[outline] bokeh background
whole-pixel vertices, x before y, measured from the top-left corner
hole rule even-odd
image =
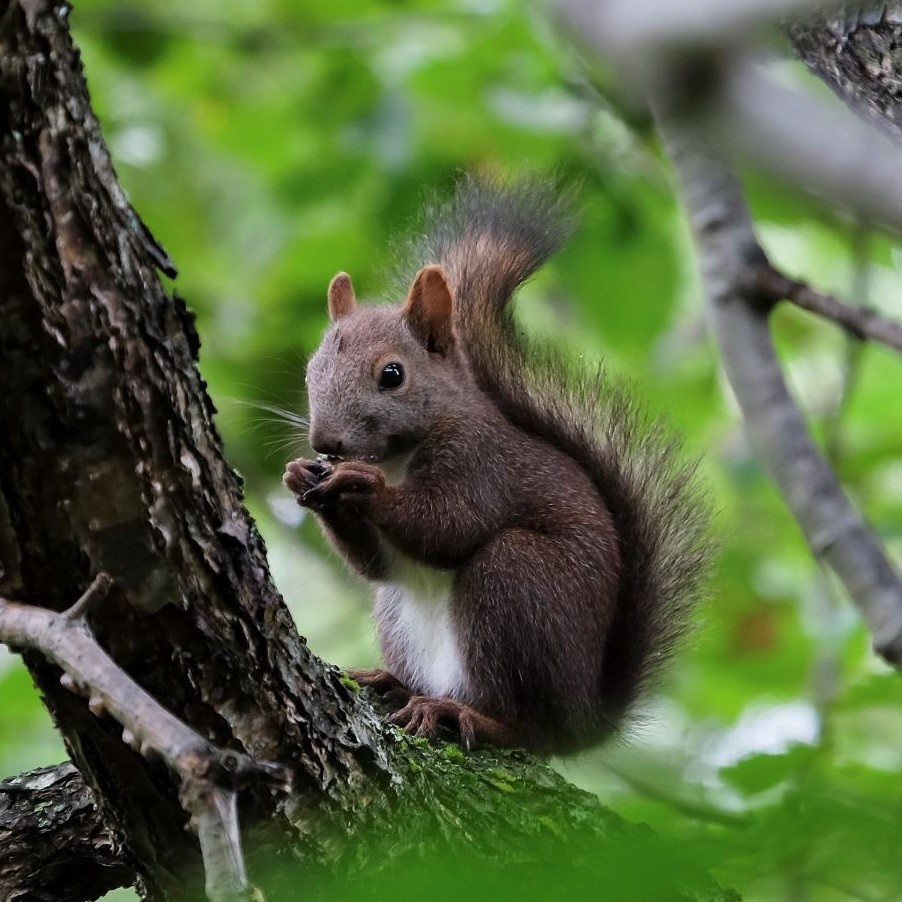
[[[647,702],[627,739],[556,766],[630,820],[644,821],[749,899],[896,899],[902,875],[897,846],[902,810],[902,681],[870,653],[867,635],[843,592],[810,556],[798,529],[750,451],[706,325],[690,242],[650,123],[598,75],[591,85],[577,60],[537,13],[515,0],[260,2],[78,0],[71,17],[93,97],[123,185],[182,273],[173,286],[198,314],[202,369],[217,407],[227,456],[247,480],[247,502],[265,537],[275,578],[311,647],[326,660],[358,667],[377,663],[365,587],[345,571],[279,484],[285,460],[306,453],[305,438],[264,408],[273,405],[303,412],[303,368],[325,325],[325,287],[337,269],[348,270],[362,295],[379,298],[387,288],[393,240],[406,232],[426,193],[448,191],[458,170],[553,171],[581,183],[582,225],[568,249],[523,291],[517,310],[528,328],[552,335],[588,359],[603,357],[684,433],[715,499],[721,550],[697,631],[660,694]],[[869,516],[897,560],[902,556],[902,427],[900,362],[887,351],[852,343],[830,325],[782,308],[773,323],[788,380],[851,495]],[[900,250],[886,237],[753,171],[744,176],[763,243],[775,262],[819,287],[900,315]],[[15,657],[0,649],[0,776],[66,756],[25,672]],[[777,43],[770,48],[788,79],[810,79]]]

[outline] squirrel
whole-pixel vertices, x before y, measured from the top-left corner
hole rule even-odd
[[[569,197],[543,181],[499,182],[467,176],[449,202],[430,205],[413,255],[419,267],[402,304],[359,307],[349,275],[338,273],[328,287],[329,328],[307,367],[311,444],[319,459],[290,461],[283,482],[317,518],[331,543],[356,572],[376,584],[374,613],[385,669],[348,671],[353,678],[396,704],[390,720],[418,736],[437,738],[450,728],[467,750],[480,743],[524,747],[541,755],[566,754],[592,746],[615,732],[685,631],[710,554],[707,503],[697,488],[694,462],[685,463],[677,439],[638,410],[631,390],[615,383],[602,369],[579,371],[566,356],[525,337],[511,315],[515,290],[560,247],[573,229]]]

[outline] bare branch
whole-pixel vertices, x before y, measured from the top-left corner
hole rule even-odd
[[[679,179],[686,208],[700,255],[714,331],[722,352],[725,369],[742,410],[751,442],[778,484],[816,556],[824,560],[841,579],[869,627],[876,651],[896,667],[902,666],[902,584],[872,530],[843,493],[834,473],[814,445],[800,410],[786,390],[767,321],[772,300],[761,296],[758,279],[761,268],[769,266],[755,235],[738,180],[695,130],[659,108],[657,114],[660,129]]]
[[[0,598],[0,641],[17,650],[34,649],[64,670],[63,685],[88,699],[91,711],[97,716],[108,713],[123,727],[123,741],[146,758],[158,757],[180,778],[180,799],[199,837],[207,878],[207,894],[215,902],[255,898],[255,891],[248,885],[241,849],[235,795],[241,787],[261,783],[286,792],[291,784],[288,771],[280,765],[254,761],[242,753],[219,749],[164,708],[115,664],[97,643],[83,616],[99,596],[110,588],[109,577],[101,573],[86,592],[67,612],[60,613]]]
[[[595,57],[613,57],[626,77],[653,98],[661,131],[678,174],[702,262],[716,336],[752,442],[779,485],[813,549],[840,577],[870,627],[876,651],[896,666],[902,666],[902,584],[875,535],[844,494],[832,470],[817,451],[798,408],[786,389],[768,326],[775,288],[855,329],[895,347],[896,331],[890,324],[876,322],[788,280],[775,287],[770,266],[756,238],[739,183],[721,157],[724,148],[749,156],[784,178],[857,211],[862,219],[881,222],[902,231],[902,156],[883,134],[845,110],[832,109],[765,76],[741,49],[747,38],[737,42],[689,40],[680,28],[658,29],[660,42],[653,54],[640,27],[612,35],[611,7],[633,6],[632,16],[654,19],[645,0],[597,4],[582,0],[558,0],[557,9],[564,28]],[[671,19],[691,23],[693,4],[671,4]],[[772,3],[747,1],[734,6],[741,11],[776,9]],[[762,279],[771,281],[763,292]]]
[[[207,876],[206,891],[210,900],[256,900],[263,897],[248,884],[241,847],[236,792],[207,784],[202,787],[203,796],[191,800],[186,807],[193,811],[192,825],[199,838]]]
[[[68,620],[85,620],[91,609],[107,595],[112,586],[112,581],[108,574],[102,572],[97,575],[88,588],[64,614]]]
[[[870,339],[902,353],[902,326],[881,316],[870,308],[852,306],[832,296],[815,291],[803,281],[788,278],[774,268],[768,266],[759,268],[756,274],[758,290],[761,296],[775,301],[786,300],[801,308],[833,321],[847,330],[852,336],[861,340]]]

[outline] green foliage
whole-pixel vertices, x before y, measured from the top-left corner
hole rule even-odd
[[[633,737],[559,767],[627,817],[676,840],[681,853],[751,899],[895,898],[902,873],[894,839],[902,810],[902,683],[873,658],[856,613],[835,584],[820,572],[775,490],[751,454],[705,325],[690,244],[654,141],[585,85],[577,63],[543,23],[514,1],[345,0],[328,4],[211,2],[79,0],[72,18],[95,102],[123,182],[136,206],[182,270],[175,287],[198,313],[203,370],[218,408],[228,457],[247,479],[250,506],[266,537],[277,581],[316,652],[343,665],[369,666],[378,660],[369,625],[366,589],[346,575],[279,485],[284,461],[304,451],[304,438],[246,401],[303,410],[303,365],[325,325],[325,286],[338,269],[348,270],[365,297],[386,291],[392,237],[404,231],[425,192],[447,187],[458,169],[555,170],[582,183],[583,226],[570,247],[522,292],[518,312],[528,328],[553,336],[589,359],[604,355],[686,434],[713,489],[723,549],[697,632],[661,697],[639,719]],[[780,310],[773,323],[788,378],[856,502],[865,508],[895,556],[902,554],[902,418],[896,415],[900,387],[899,361],[870,346],[856,355],[837,331],[798,312]],[[899,248],[755,173],[748,173],[749,197],[770,255],[791,274],[890,312],[900,291]],[[0,764],[6,773],[64,755],[27,679],[11,658],[0,658]],[[636,881],[611,862],[609,898],[635,897]]]

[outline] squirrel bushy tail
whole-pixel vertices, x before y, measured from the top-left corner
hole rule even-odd
[[[707,533],[709,515],[707,502],[697,487],[694,463],[684,461],[679,441],[661,422],[650,421],[638,407],[629,387],[612,379],[603,369],[581,373],[565,355],[523,335],[512,318],[511,302],[514,291],[562,245],[573,229],[572,192],[561,193],[555,185],[535,179],[509,183],[465,176],[450,201],[429,205],[412,252],[416,264],[440,263],[445,268],[454,296],[454,325],[481,388],[516,426],[554,445],[585,468],[612,513],[618,532],[623,565],[621,586],[606,643],[600,679],[606,717],[614,727],[671,655],[686,628],[712,552]]]

